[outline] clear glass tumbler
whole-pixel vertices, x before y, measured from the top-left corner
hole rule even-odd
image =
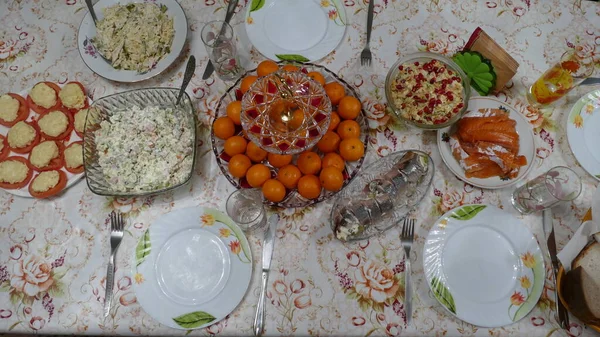
[[[561,202],[574,200],[578,197],[582,189],[580,177],[572,170],[563,166],[558,166],[551,169],[545,173],[529,181],[524,185],[516,189],[512,195],[511,202],[516,209],[523,214],[527,214],[546,209],[551,207]]]
[[[266,212],[263,204],[262,193],[259,189],[238,189],[229,196],[226,202],[226,211],[230,218],[238,224],[242,230],[247,231],[263,228],[266,224]]]
[[[201,38],[207,51],[209,57],[214,67],[216,73],[219,78],[224,81],[230,81],[238,79],[244,71],[241,66],[237,52],[233,28],[227,23],[223,21],[212,21],[205,24],[201,32]]]

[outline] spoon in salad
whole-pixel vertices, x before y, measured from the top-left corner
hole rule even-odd
[[[191,55],[188,60],[185,71],[182,84],[175,104],[176,106],[179,105],[180,101],[184,94],[185,90],[194,74],[196,65],[196,61],[194,56],[192,55]]]
[[[92,0],[85,0],[86,4],[91,15],[95,26],[97,27],[97,22],[98,20],[95,12],[93,7]],[[106,58],[100,50],[94,46],[94,47],[98,53],[105,61],[111,65],[112,65],[112,62],[107,58]]]

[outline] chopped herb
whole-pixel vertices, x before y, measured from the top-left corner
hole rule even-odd
[[[161,4],[160,7],[161,12],[165,13],[167,10],[167,6],[163,4]]]
[[[131,11],[135,8],[135,4],[128,4],[126,7],[128,11]]]

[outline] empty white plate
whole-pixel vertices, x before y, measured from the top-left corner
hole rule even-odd
[[[306,62],[319,60],[335,49],[342,40],[345,30],[347,21],[344,7],[339,0],[320,1],[316,0],[263,0],[259,1],[255,0],[248,6],[245,23],[248,37],[256,49],[267,58],[277,60]]]
[[[600,90],[595,90],[580,98],[574,105],[569,114],[567,128],[567,136],[570,147],[576,159],[585,170],[600,181],[600,152],[597,147],[600,142],[600,133],[597,131],[600,130]]]
[[[235,309],[245,294],[250,280],[252,269],[252,261],[249,244],[241,229],[226,215],[215,210],[195,207],[182,209],[164,215],[151,225],[138,242],[133,259],[134,287],[138,301],[144,310],[161,324],[180,329],[195,329],[216,323]]]
[[[455,209],[442,216],[433,226],[425,242],[423,255],[425,276],[435,297],[449,311],[460,319],[472,324],[485,327],[499,327],[518,321],[531,311],[537,302],[542,292],[545,276],[544,261],[536,239],[520,220],[508,213],[490,205],[466,205]]]

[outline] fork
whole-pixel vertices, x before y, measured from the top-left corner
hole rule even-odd
[[[410,325],[412,317],[412,298],[411,271],[410,252],[413,244],[414,238],[414,229],[415,219],[405,219],[404,222],[401,234],[401,242],[404,249],[405,255],[405,270],[404,274],[405,278],[405,304],[406,320],[407,326]]]
[[[110,215],[111,228],[110,237],[111,252],[108,264],[106,282],[106,289],[104,307],[104,315],[105,319],[109,315],[113,297],[114,275],[115,267],[114,269],[116,251],[119,247],[123,237],[123,232],[124,224],[122,214],[112,211]]]
[[[374,0],[369,0],[367,20],[367,37],[366,44],[364,48],[361,53],[361,66],[371,66],[372,55],[369,46],[371,34],[373,18],[374,10]]]

